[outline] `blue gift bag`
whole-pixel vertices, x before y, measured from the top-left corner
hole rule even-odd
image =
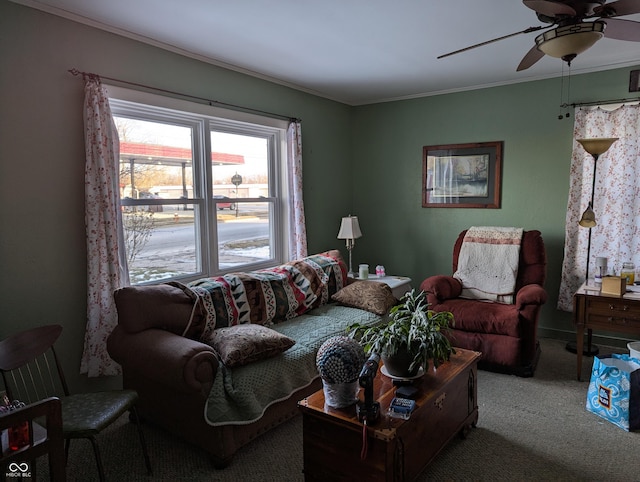
[[[640,361],[625,355],[614,354],[604,357],[594,357],[592,372],[588,390],[586,405],[587,410],[599,416],[628,431],[640,429]]]

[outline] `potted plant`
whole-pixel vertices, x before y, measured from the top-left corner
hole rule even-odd
[[[365,328],[358,324],[350,325],[350,336],[359,340],[367,354],[379,353],[389,375],[405,378],[416,376],[421,368],[428,370],[430,359],[435,369],[448,359],[455,351],[445,334],[455,322],[452,312],[438,312],[428,309],[425,292],[412,290],[401,298],[401,303],[391,308],[388,323]]]

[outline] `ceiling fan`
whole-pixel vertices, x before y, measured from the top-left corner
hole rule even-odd
[[[517,71],[528,69],[546,55],[562,59],[569,64],[579,54],[587,50],[603,37],[614,39],[640,42],[640,22],[616,18],[623,16],[640,13],[640,0],[619,0],[608,3],[604,0],[523,0],[524,5],[536,12],[537,17],[540,21],[550,25],[530,27],[524,30],[483,42],[439,56],[439,59],[518,35],[548,29],[535,37],[535,44],[518,64]]]

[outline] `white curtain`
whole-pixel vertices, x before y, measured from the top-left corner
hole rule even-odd
[[[307,256],[307,240],[304,207],[302,191],[303,186],[302,165],[302,151],[301,124],[297,121],[291,121],[288,127],[287,134],[287,158],[288,170],[290,207],[289,212],[289,233],[290,259],[298,259]]]
[[[119,143],[118,134],[112,118],[106,90],[96,76],[85,75],[84,123],[85,127],[85,217],[87,252],[87,321],[83,356],[81,362],[80,372],[91,377],[119,374],[120,366],[111,359],[106,350],[106,339],[118,322],[113,295],[114,290],[129,284],[122,229],[120,229],[122,218],[119,202]]]
[[[577,109],[575,116],[573,152],[570,173],[570,187],[566,218],[564,258],[558,304],[559,309],[571,312],[573,294],[585,280],[587,260],[588,228],[579,227],[578,222],[590,202],[594,168],[594,160],[576,140],[582,138],[615,137],[620,138],[597,160],[593,210],[598,224],[592,228],[589,267],[589,276],[594,277],[596,257],[607,257],[610,274],[618,274],[625,260],[640,265],[640,105],[625,105],[611,110],[602,107]]]

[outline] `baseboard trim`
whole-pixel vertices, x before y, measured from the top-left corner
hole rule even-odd
[[[617,336],[605,335],[593,333],[592,336],[592,344],[601,345],[611,347],[627,349],[627,342],[637,340],[633,337],[625,338]],[[576,333],[572,331],[538,327],[538,337],[556,339],[568,342],[571,341],[576,341]],[[586,333],[584,343],[586,344]]]

